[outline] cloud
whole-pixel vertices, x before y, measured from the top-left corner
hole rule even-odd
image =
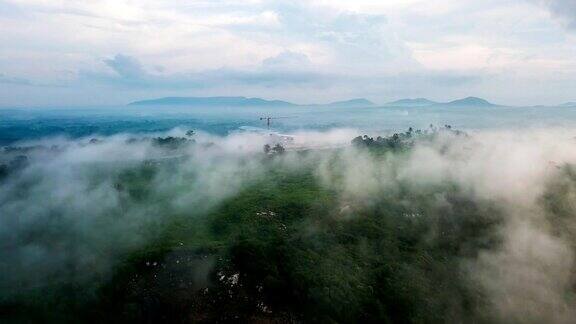
[[[289,50],[281,53],[276,56],[267,58],[262,63],[263,67],[270,68],[281,68],[279,69],[292,68],[301,69],[310,66],[311,62],[308,56],[303,53],[295,52]]]
[[[212,91],[227,87],[234,87],[257,94],[263,88],[270,90],[283,91],[288,87],[305,91],[309,89],[321,89],[325,91],[341,92],[341,98],[346,99],[346,91],[357,91],[350,85],[357,84],[365,84],[366,93],[360,93],[361,96],[370,96],[372,91],[381,91],[385,88],[388,95],[394,98],[409,96],[414,89],[427,89],[431,92],[479,84],[485,77],[481,74],[452,71],[417,71],[396,73],[392,72],[376,72],[369,74],[353,73],[352,71],[326,70],[316,67],[304,53],[285,51],[274,56],[264,59],[259,66],[242,68],[223,68],[193,72],[166,73],[157,67],[147,68],[135,57],[119,54],[112,59],[105,60],[105,64],[113,70],[113,74],[94,71],[80,71],[81,82],[87,85],[96,84],[103,87],[154,90],[158,91],[179,89],[183,91]],[[303,102],[308,103],[331,99],[313,98],[306,98]],[[353,97],[355,93],[351,92],[348,96]],[[410,87],[406,90],[408,83]]]
[[[139,61],[132,57],[120,54],[118,54],[113,58],[104,60],[104,63],[111,68],[120,76],[127,79],[140,79],[145,77],[146,73],[143,68],[142,64]]]
[[[576,30],[576,1],[570,0],[538,0],[540,4],[546,6],[554,16],[561,20],[562,22],[567,28]]]
[[[223,68],[193,72],[164,73],[164,68],[156,66],[152,69],[147,69],[137,58],[121,54],[117,54],[113,59],[105,59],[104,63],[113,70],[114,74],[102,73],[95,71],[80,71],[79,75],[83,83],[96,83],[106,86],[117,86],[164,89],[193,88],[211,88],[234,84],[253,86],[278,87],[290,84],[297,84],[303,86],[319,82],[325,79],[322,74],[306,69],[307,56],[291,52],[285,52],[274,57],[264,60],[261,65],[254,68],[237,69],[233,68]],[[156,72],[151,74],[148,70]]]
[[[386,15],[379,13],[363,13],[347,11],[328,6],[321,6],[307,5],[299,1],[291,3],[277,1],[271,7],[278,14],[284,29],[280,37],[293,42],[303,42],[317,44],[328,51],[325,59],[330,64],[330,68],[338,72],[383,71],[393,70],[400,66],[405,68],[417,65],[403,41],[397,37],[397,33],[390,24]],[[314,57],[309,58],[317,64],[322,64],[322,61]]]

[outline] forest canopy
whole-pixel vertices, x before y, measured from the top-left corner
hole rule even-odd
[[[576,142],[561,129],[553,134],[536,132],[525,136],[512,132],[466,134],[448,126],[377,136],[356,136],[345,131],[300,134],[307,141],[350,144],[317,149],[271,142],[257,135],[239,134],[222,137],[192,132],[156,137],[110,136],[2,149],[0,165],[0,318],[8,321],[79,322],[352,322],[419,323],[539,321],[567,322],[575,315],[574,288],[574,221],[576,186]]]

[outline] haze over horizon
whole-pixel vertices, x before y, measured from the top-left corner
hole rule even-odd
[[[576,2],[571,0],[519,0],[487,1],[436,0],[338,1],[316,0],[312,1],[258,0],[228,1],[150,1],[107,0],[98,2],[42,0],[0,0],[0,107],[95,105],[120,105],[149,98],[175,96],[236,96],[257,97],[301,103],[319,103],[364,98],[380,104],[406,98],[424,98],[441,102],[472,96],[480,97],[499,104],[523,106],[560,104],[576,100]]]

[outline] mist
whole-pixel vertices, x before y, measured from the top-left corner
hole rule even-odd
[[[180,263],[182,251],[195,249],[179,241],[172,242],[166,231],[174,222],[189,229],[189,235],[209,236],[205,222],[227,210],[244,215],[241,210],[227,209],[230,202],[247,195],[274,174],[282,173],[282,179],[309,172],[313,183],[327,193],[330,203],[321,208],[323,216],[316,219],[298,218],[288,233],[311,247],[324,245],[323,236],[327,226],[353,230],[356,221],[373,214],[380,218],[399,219],[398,235],[418,231],[422,246],[441,250],[451,258],[409,261],[400,273],[409,281],[432,280],[418,270],[423,261],[430,269],[443,268],[442,273],[457,273],[474,301],[470,307],[461,295],[451,294],[461,289],[441,280],[430,295],[422,287],[423,305],[431,310],[441,301],[442,314],[411,313],[410,323],[430,320],[467,322],[570,323],[576,314],[575,283],[576,203],[576,140],[572,131],[560,128],[525,131],[475,131],[467,134],[443,131],[416,138],[401,149],[377,151],[349,143],[362,132],[351,129],[295,132],[282,154],[264,154],[264,144],[274,145],[277,140],[265,135],[237,132],[224,137],[201,132],[190,135],[183,129],[176,128],[168,132],[144,135],[125,134],[74,139],[50,138],[16,144],[4,149],[0,161],[8,171],[0,183],[0,302],[4,310],[18,304],[33,308],[39,295],[46,294],[61,304],[68,303],[66,295],[76,286],[86,304],[97,302],[102,290],[135,253],[145,250],[157,251],[154,246],[176,246],[162,252],[140,253],[140,260],[161,266],[164,272],[171,273],[171,264]],[[222,248],[224,239],[214,239],[215,248],[202,248],[203,261],[188,262],[185,270],[194,274],[192,293],[214,285],[214,274],[226,272],[231,266],[219,267],[237,248]],[[335,246],[326,257],[327,263],[361,265],[361,260],[341,254]],[[253,217],[282,217],[283,209],[272,210],[266,200],[255,200],[263,206]],[[345,279],[364,283],[371,269],[359,267]],[[232,272],[228,285],[247,285],[240,267]],[[359,240],[354,249],[367,258],[376,258],[365,241]],[[332,295],[326,300],[309,295],[310,300],[337,307],[342,300]],[[308,271],[329,273],[337,269],[326,264],[310,264]],[[181,138],[177,145],[160,145],[156,138]],[[352,309],[364,307],[352,296],[342,296]],[[343,319],[342,314],[326,310],[333,320]],[[270,188],[282,191],[283,183],[275,183]],[[266,299],[268,309],[275,310],[273,302]],[[364,287],[352,291],[365,294]],[[394,206],[389,212],[382,206]]]
[[[538,322],[569,323],[574,317],[574,242],[573,165],[576,160],[575,139],[570,131],[546,129],[532,132],[478,132],[468,137],[440,136],[431,142],[419,143],[408,153],[391,154],[381,159],[375,159],[358,152],[347,152],[341,162],[343,173],[338,175],[339,182],[333,180],[334,174],[329,167],[321,171],[324,182],[337,187],[344,197],[373,200],[384,195],[398,195],[398,189],[407,187],[410,192],[431,192],[447,183],[456,186],[460,195],[480,204],[493,206],[502,220],[494,230],[501,241],[497,248],[481,250],[474,258],[462,259],[462,266],[471,280],[480,284],[487,295],[489,307],[484,315],[491,321],[534,323]],[[434,198],[439,206],[451,203],[439,191]],[[557,205],[563,206],[561,214]]]

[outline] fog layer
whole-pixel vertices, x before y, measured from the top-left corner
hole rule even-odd
[[[182,138],[182,143],[165,145],[151,137],[124,135],[78,139],[52,138],[5,148],[0,161],[6,171],[0,183],[0,303],[7,304],[30,303],[30,295],[42,291],[61,299],[68,286],[89,285],[94,293],[112,277],[114,272],[132,253],[148,247],[164,234],[158,229],[175,217],[201,219],[278,170],[293,172],[311,170],[318,185],[336,194],[339,201],[327,211],[336,222],[343,226],[383,200],[394,200],[406,210],[404,217],[432,219],[431,224],[444,221],[443,214],[461,210],[460,200],[470,201],[483,218],[490,220],[489,233],[472,253],[458,253],[456,266],[470,284],[479,287],[482,302],[472,307],[475,320],[532,323],[570,323],[576,315],[576,302],[574,294],[574,266],[576,235],[576,141],[573,133],[564,129],[545,129],[534,131],[485,131],[465,135],[446,131],[418,137],[401,149],[377,151],[350,143],[359,131],[297,132],[289,142],[261,134],[238,133],[223,137],[203,133],[186,135],[184,130],[176,129],[166,134],[157,134],[158,138]],[[439,225],[430,227],[426,234],[429,241],[441,240],[449,235]],[[274,145],[277,140],[287,149],[283,154],[265,154],[262,149],[265,144]],[[144,179],[150,184],[140,191],[131,190],[132,184]],[[312,223],[303,228],[313,241],[316,229]],[[455,306],[451,319],[466,319]],[[431,203],[426,209],[419,197]],[[467,234],[456,226],[460,236]]]

